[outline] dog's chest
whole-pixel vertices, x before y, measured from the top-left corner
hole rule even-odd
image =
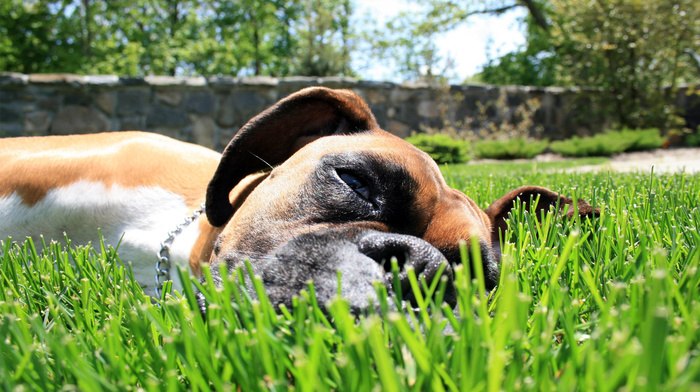
[[[140,284],[149,288],[149,295],[154,284],[156,254],[169,232],[181,223],[190,210],[181,196],[165,189],[145,186],[125,187],[118,185],[106,186],[100,182],[78,181],[67,186],[50,190],[42,200],[30,206],[23,203],[17,192],[0,198],[0,239],[5,240],[8,236],[19,242],[30,236],[39,247],[41,243],[38,233],[49,239],[62,239],[67,236],[74,245],[99,244],[99,232],[104,237],[106,244],[116,247],[119,243],[119,256],[123,262],[130,261],[136,278]],[[190,251],[199,233],[197,225],[188,226],[176,239],[171,250],[171,259],[173,263],[173,276],[177,275],[175,265],[187,266]],[[179,281],[174,286],[179,287]]]

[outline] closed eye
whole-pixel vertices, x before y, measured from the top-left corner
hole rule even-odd
[[[351,174],[340,172],[339,176],[352,190],[365,200],[370,201],[370,188],[361,180],[357,177]]]

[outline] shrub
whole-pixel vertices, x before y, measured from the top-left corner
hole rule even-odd
[[[581,138],[575,136],[568,140],[553,142],[549,145],[551,150],[566,156],[609,156],[627,151],[640,151],[649,150],[661,147],[664,143],[666,139],[660,135],[659,129],[654,128],[649,129],[639,130],[624,129],[621,131],[609,131],[589,137]]]
[[[468,154],[469,145],[466,141],[456,140],[444,134],[415,134],[405,140],[427,153],[439,164],[446,163],[460,163],[467,162],[470,158]]]
[[[477,158],[498,159],[517,159],[522,158],[529,159],[539,154],[546,149],[549,143],[547,140],[541,141],[533,141],[522,138],[517,138],[504,141],[499,140],[479,141],[474,143],[474,154]]]
[[[685,136],[685,143],[687,146],[694,147],[700,146],[700,127],[699,125],[694,134],[692,133]]]
[[[550,149],[565,156],[610,156],[624,151],[632,145],[633,141],[628,140],[606,133],[597,135],[590,137],[580,138],[575,136],[568,140],[553,142],[550,145]]]
[[[658,128],[640,129],[632,130],[626,128],[619,132],[620,136],[625,139],[629,139],[634,141],[633,144],[625,151],[645,151],[659,148],[663,146],[667,139],[661,135]]]

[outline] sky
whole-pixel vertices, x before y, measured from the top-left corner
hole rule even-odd
[[[480,15],[471,17],[468,22],[463,24],[457,29],[445,34],[438,38],[437,43],[441,51],[440,55],[447,55],[455,61],[455,74],[451,82],[461,82],[466,78],[479,72],[488,59],[488,52],[494,58],[514,50],[525,43],[523,28],[518,22],[518,18],[522,18],[527,12],[522,6],[498,16],[490,16]],[[368,13],[382,24],[387,20],[409,6],[405,0],[356,0],[356,15]],[[377,64],[360,71],[360,75],[363,79],[378,80],[399,81],[389,68]]]

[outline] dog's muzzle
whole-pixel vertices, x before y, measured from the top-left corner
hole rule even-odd
[[[412,267],[419,282],[424,279],[429,286],[436,278],[445,277],[444,301],[453,306],[456,302],[453,268],[440,251],[427,242],[415,236],[381,232],[374,230],[330,228],[298,235],[268,253],[255,259],[249,257],[253,272],[261,278],[271,302],[277,306],[283,304],[291,309],[293,297],[306,288],[309,281],[313,281],[317,299],[321,305],[333,299],[340,292],[342,297],[347,300],[353,313],[361,314],[371,307],[379,309],[375,282],[385,283],[389,294],[394,294],[400,289],[404,300],[415,304],[415,298],[408,277],[407,268]],[[222,255],[230,271],[244,264],[245,256],[236,252],[224,252]],[[395,258],[399,267],[398,281],[399,287],[394,286],[394,275],[391,270],[391,260]],[[338,271],[341,278],[338,283]]]
[[[386,272],[384,283],[395,292],[400,289],[404,300],[408,300],[414,305],[416,304],[414,294],[408,277],[407,268],[410,267],[414,269],[416,277],[425,279],[428,284],[441,277],[445,277],[447,286],[445,291],[444,301],[452,306],[456,305],[456,296],[454,286],[454,275],[452,267],[440,251],[424,240],[413,236],[377,232],[373,232],[362,236],[358,244],[359,252],[372,259],[384,268]],[[394,279],[390,263],[390,259],[396,259],[400,271],[398,275],[400,287],[394,287]]]

